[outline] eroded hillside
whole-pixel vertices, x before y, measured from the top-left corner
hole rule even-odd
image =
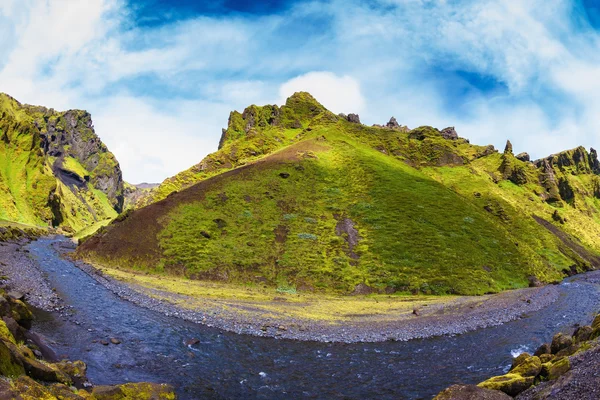
[[[0,94],[0,219],[35,225],[49,225],[73,232],[114,218],[123,208],[123,184],[121,171],[118,162],[95,133],[90,114],[80,110],[59,112],[42,107],[24,105],[7,95]]]
[[[477,146],[458,136],[453,128],[420,127],[410,130],[393,120],[383,126],[364,126],[356,115],[333,115],[307,93],[297,93],[283,106],[251,106],[242,113],[232,112],[221,140],[220,149],[190,169],[165,182],[151,193],[158,202],[123,215],[81,246],[78,255],[109,266],[209,280],[273,285],[281,291],[310,290],[358,291],[478,294],[560,280],[566,274],[597,267],[599,220],[598,162],[595,151],[578,148],[531,163],[526,154],[513,155],[511,144],[500,154],[491,146]]]

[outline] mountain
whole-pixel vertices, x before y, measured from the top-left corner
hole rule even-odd
[[[477,146],[458,136],[454,128],[438,129],[426,126],[410,130],[392,118],[386,125],[364,126],[357,115],[334,115],[307,93],[296,93],[282,106],[250,106],[241,113],[232,111],[218,150],[195,166],[165,181],[146,198],[147,206],[121,215],[116,221],[82,243],[78,256],[106,266],[207,280],[271,285],[282,291],[305,290],[368,293],[372,291],[441,294],[481,294],[560,280],[563,276],[599,267],[600,171],[596,151],[578,148],[532,162],[526,153],[515,155],[509,141],[503,154],[488,146]]]
[[[0,95],[0,219],[41,226],[50,225],[72,233],[96,224],[106,223],[122,211],[124,198],[122,174],[117,160],[95,133],[91,117],[86,111],[72,110],[61,112],[43,107],[26,105],[5,94]]]

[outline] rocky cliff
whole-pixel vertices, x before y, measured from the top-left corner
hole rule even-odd
[[[22,104],[8,95],[0,94],[0,205],[0,218],[35,225],[50,225],[72,231],[78,230],[113,217],[122,211],[124,199],[122,174],[117,160],[95,133],[90,113],[79,110],[60,112],[43,107]]]

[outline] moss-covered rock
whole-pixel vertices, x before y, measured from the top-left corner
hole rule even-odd
[[[124,399],[131,400],[175,400],[176,396],[173,387],[165,384],[147,383],[130,383],[128,384],[124,384],[119,386],[125,395]]]
[[[500,376],[493,377],[477,385],[480,386],[478,387],[501,391],[510,396],[515,396],[532,386],[534,382],[535,377],[524,377],[518,374],[511,373]]]
[[[5,321],[1,320],[0,321],[0,340],[8,341],[16,345],[16,341],[13,335],[9,329]]]
[[[568,357],[565,357],[543,364],[542,365],[542,369],[540,375],[541,376],[548,380],[554,380],[558,378],[563,375],[570,370],[570,362]]]
[[[514,358],[511,367],[511,371],[525,362],[530,358],[532,357],[531,354],[524,352],[526,353],[523,353]]]
[[[25,374],[25,370],[22,363],[21,359],[18,354],[11,350],[10,346],[16,346],[9,342],[0,341],[0,375],[7,377],[17,377]]]
[[[576,330],[573,335],[573,339],[574,343],[579,343],[584,342],[590,339],[591,335],[592,335],[593,329],[591,326],[581,326],[576,329]]]
[[[558,333],[553,337],[551,346],[551,350],[552,354],[556,354],[560,351],[569,347],[573,344],[573,339],[569,336],[562,333]]]
[[[512,374],[516,374],[520,375],[524,377],[533,377],[537,376],[540,372],[542,368],[542,364],[540,360],[537,356],[530,356],[522,362],[512,370],[510,371]]]
[[[18,300],[12,300],[11,308],[12,312],[12,318],[20,325],[27,329],[31,328],[31,326],[33,319],[33,313],[29,309],[22,301]]]
[[[439,393],[433,400],[509,400],[512,398],[501,391],[482,388],[475,385],[454,385]]]

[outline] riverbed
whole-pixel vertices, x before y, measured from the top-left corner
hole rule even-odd
[[[27,245],[30,253],[38,261],[50,284],[68,307],[60,313],[39,312],[34,329],[45,336],[59,355],[85,361],[88,365],[88,377],[96,384],[109,384],[127,381],[149,381],[170,383],[176,387],[181,399],[281,398],[338,399],[429,399],[445,387],[455,383],[475,383],[506,371],[513,356],[523,351],[533,351],[559,331],[571,332],[576,324],[588,324],[600,307],[600,273],[593,272],[569,278],[559,285],[559,296],[555,302],[543,309],[512,322],[459,335],[398,342],[339,344],[306,342],[239,335],[169,317],[135,305],[116,296],[70,262],[60,257],[52,247],[53,239],[45,238]],[[119,339],[120,344],[111,343],[110,338]]]

